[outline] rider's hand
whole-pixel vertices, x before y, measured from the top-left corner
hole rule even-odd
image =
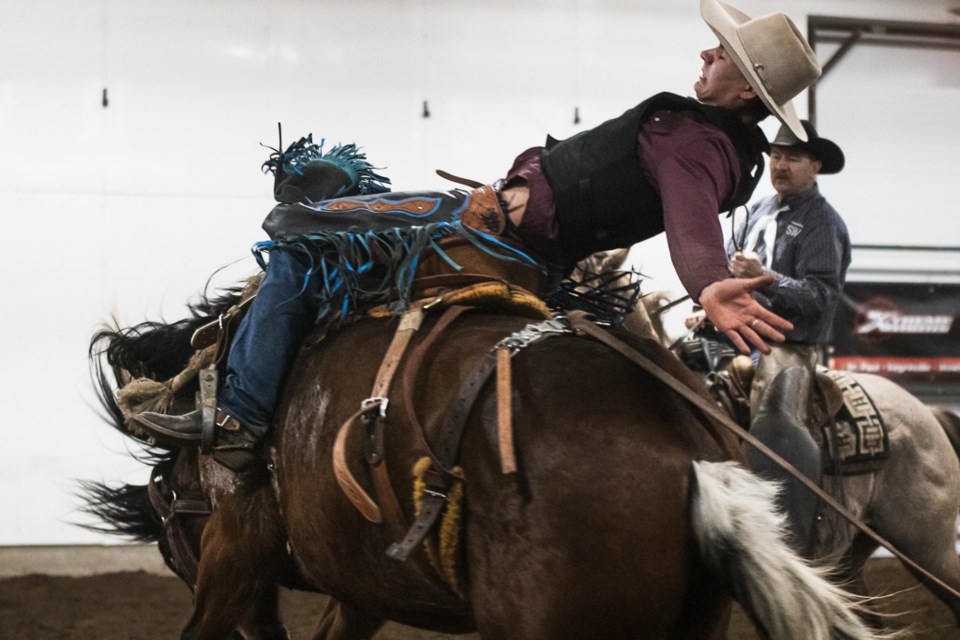
[[[719,331],[723,333],[744,353],[749,353],[748,341],[764,354],[770,353],[770,348],[763,338],[781,343],[785,338],[781,331],[789,331],[794,327],[791,323],[763,307],[752,297],[751,292],[768,287],[774,281],[774,276],[767,275],[759,277],[746,279],[730,278],[711,283],[700,292],[699,302],[707,317]]]
[[[730,271],[733,276],[737,278],[747,278],[758,277],[764,274],[764,267],[757,253],[750,251],[736,251],[730,262]]]

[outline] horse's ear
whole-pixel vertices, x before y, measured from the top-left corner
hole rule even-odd
[[[628,248],[618,248],[606,252],[601,262],[603,269],[600,271],[604,272],[618,270],[622,269],[627,260],[630,249]]]

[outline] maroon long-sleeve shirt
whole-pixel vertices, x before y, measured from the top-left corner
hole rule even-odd
[[[694,111],[658,111],[638,129],[637,146],[641,169],[647,181],[660,195],[663,205],[664,225],[672,261],[682,284],[695,302],[704,287],[729,275],[719,215],[719,205],[728,198],[739,181],[739,162],[732,143],[720,129],[704,121]],[[526,211],[518,229],[519,235],[530,247],[548,260],[559,261],[560,252],[559,233],[553,194],[540,166],[541,147],[534,147],[519,154],[507,176],[507,183],[517,178],[525,180],[530,191]]]

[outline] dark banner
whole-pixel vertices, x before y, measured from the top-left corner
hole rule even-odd
[[[874,373],[902,381],[960,382],[960,284],[878,283],[847,282],[834,322],[833,351],[829,366],[835,369]]]

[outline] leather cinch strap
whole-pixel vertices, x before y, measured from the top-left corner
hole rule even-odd
[[[906,565],[955,597],[960,599],[960,593],[912,560],[883,537],[856,517],[841,504],[791,464],[725,415],[716,405],[661,368],[645,356],[590,321],[587,313],[580,311],[573,311],[566,314],[573,330],[593,338],[617,351],[645,371],[655,376],[700,410],[707,416],[735,434],[783,469],[801,483],[856,528],[889,551]]]
[[[435,454],[424,439],[424,445],[433,463],[433,467],[424,477],[427,486],[424,494],[420,513],[403,539],[391,545],[386,552],[389,557],[402,561],[406,560],[432,527],[446,504],[448,491],[453,482],[462,480],[448,469],[454,464],[464,426],[479,394],[497,366],[497,357],[493,351],[486,354],[460,387],[460,391],[443,421],[439,436],[439,444]],[[425,340],[418,351],[416,360],[412,359],[410,366],[412,371],[416,371],[415,365],[429,347]],[[422,435],[422,428],[412,409],[412,405],[408,400],[407,404],[411,421]],[[412,398],[412,387],[415,380],[413,376],[407,376],[404,392],[406,397]]]
[[[518,470],[514,445],[512,423],[512,403],[511,352],[509,348],[500,347],[496,350],[497,366],[497,409],[498,419],[497,424],[498,442],[501,464],[501,473],[506,474],[514,473]]]
[[[350,472],[346,457],[346,443],[352,426],[363,420],[372,431],[367,435],[373,447],[368,449],[367,460],[373,469],[375,487],[386,511],[387,521],[393,530],[402,533],[404,520],[402,510],[391,487],[385,461],[382,454],[383,433],[387,407],[389,390],[397,368],[413,336],[418,331],[424,316],[422,303],[404,313],[397,330],[378,371],[370,397],[363,401],[360,410],[348,419],[339,430],[333,447],[334,474],[343,491],[365,517],[374,524],[383,521],[383,515],[379,506],[364,490]]]

